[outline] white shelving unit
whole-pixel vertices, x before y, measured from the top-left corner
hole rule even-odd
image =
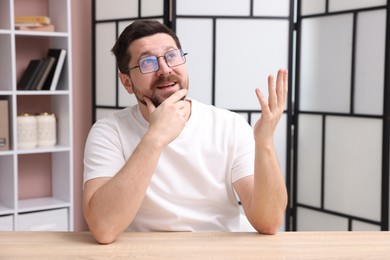
[[[72,145],[73,139],[72,128],[72,65],[70,0],[0,0],[0,61],[2,69],[0,71],[0,99],[8,100],[9,106],[9,119],[10,149],[6,151],[0,151],[0,230],[58,230],[69,231],[73,230],[73,150]],[[53,91],[17,91],[17,83],[30,60],[44,58],[49,48],[64,48],[68,51],[57,89]],[[22,113],[36,114],[41,112],[51,112],[55,114],[57,119],[57,143],[55,147],[24,150],[19,150],[17,146],[17,114]],[[19,31],[14,29],[14,15],[42,15],[49,16],[56,32]]]

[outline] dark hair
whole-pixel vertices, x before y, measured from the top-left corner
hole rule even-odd
[[[171,36],[174,40],[178,48],[181,49],[181,45],[179,40],[175,33],[169,28],[165,25],[157,21],[153,20],[137,20],[125,28],[119,37],[115,44],[111,50],[116,57],[117,65],[121,73],[128,73],[128,65],[130,61],[131,57],[130,51],[128,50],[131,43],[136,40],[144,37],[153,35],[159,33],[165,33]]]

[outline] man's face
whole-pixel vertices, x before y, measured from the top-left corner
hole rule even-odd
[[[144,98],[146,96],[150,98],[156,107],[159,105],[172,94],[181,89],[188,89],[188,79],[185,64],[170,68],[163,57],[158,59],[159,65],[159,70],[157,71],[146,74],[142,74],[138,67],[129,71],[130,79],[130,87],[127,91],[134,93],[139,103],[146,105]],[[132,58],[129,63],[129,68],[131,68],[138,65],[139,59],[149,56],[154,56],[158,57],[163,56],[168,51],[178,49],[176,44],[172,37],[164,33],[159,33],[154,35],[142,38],[135,41],[130,45],[129,49]]]

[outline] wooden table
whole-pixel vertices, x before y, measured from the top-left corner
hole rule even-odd
[[[127,259],[135,257],[143,259],[366,259],[390,259],[390,232],[282,232],[275,235],[262,235],[255,233],[231,233],[197,232],[193,233],[181,232],[174,232],[124,233],[113,243],[108,245],[98,245],[88,232],[0,232],[0,259],[113,259]]]

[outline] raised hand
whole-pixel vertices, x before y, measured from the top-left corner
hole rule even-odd
[[[262,112],[260,119],[256,123],[254,129],[254,135],[256,143],[272,144],[276,127],[283,113],[284,109],[284,105],[286,101],[287,97],[288,87],[288,71],[284,69],[280,69],[278,72],[275,87],[275,81],[273,76],[271,74],[268,78],[268,93],[269,91],[268,102],[264,97],[260,90],[261,89],[256,88],[256,94],[260,104]]]
[[[149,114],[149,134],[153,135],[156,142],[159,142],[159,145],[166,146],[171,142],[180,134],[184,127],[186,123],[190,110],[186,108],[186,101],[182,100],[187,93],[187,89],[183,89],[178,91],[173,94],[163,102],[156,108],[153,104],[149,98],[145,97],[145,102],[146,102]]]

